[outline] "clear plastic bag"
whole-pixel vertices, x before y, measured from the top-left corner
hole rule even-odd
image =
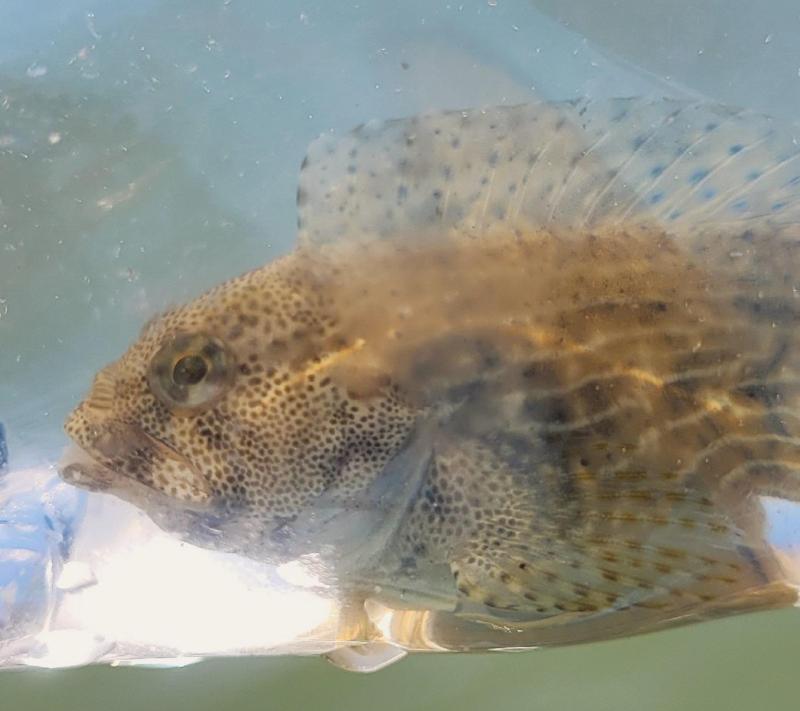
[[[328,654],[346,669],[373,670],[402,656],[405,649],[448,650],[526,647],[564,641],[558,631],[551,639],[539,629],[515,638],[513,618],[449,617],[449,599],[439,607],[413,597],[388,604],[379,594],[360,607],[322,576],[313,557],[273,565],[247,556],[194,546],[155,525],[146,513],[107,494],[84,492],[60,480],[55,469],[65,443],[61,422],[89,389],[95,372],[122,352],[145,320],[174,301],[183,301],[224,278],[271,260],[294,247],[295,196],[302,157],[318,135],[342,135],[359,122],[557,99],[647,96],[695,97],[695,87],[679,87],[605,54],[523,2],[431,11],[428,3],[377,3],[370,10],[351,9],[345,23],[331,7],[307,14],[281,3],[188,4],[184,9],[204,32],[190,30],[155,6],[140,7],[143,17],[82,15],[59,28],[60,44],[49,54],[32,56],[25,47],[7,61],[12,79],[3,90],[0,168],[3,206],[11,216],[3,226],[0,271],[0,392],[10,449],[0,433],[0,533],[0,666],[64,667],[92,663],[181,665],[203,657],[263,654]],[[779,583],[782,594],[764,606],[791,605],[797,580],[800,515],[795,502],[752,489],[742,499],[756,498],[764,513],[763,539],[776,567],[763,583]],[[299,207],[308,235],[317,224],[332,227],[323,196],[313,196]],[[386,227],[390,218],[367,211],[325,235]],[[779,203],[793,211],[796,185],[788,174]],[[593,210],[628,185],[621,179],[588,206]],[[361,131],[384,141],[387,124],[378,122]],[[722,167],[743,150],[733,140]],[[481,47],[502,47],[501,57],[488,56]],[[733,197],[740,188],[725,182],[722,193]],[[347,177],[349,165],[341,161],[333,167]],[[653,206],[670,198],[652,193]],[[431,206],[419,201],[415,216]]]

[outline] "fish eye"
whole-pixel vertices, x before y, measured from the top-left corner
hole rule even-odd
[[[182,386],[195,385],[201,382],[207,374],[209,369],[209,365],[205,358],[201,355],[191,354],[182,357],[175,363],[172,374],[172,379],[177,385]]]
[[[165,342],[152,359],[147,375],[148,384],[153,394],[165,405],[178,414],[188,414],[208,407],[219,399],[229,388],[234,371],[233,360],[229,351],[221,340],[204,334],[180,334]]]

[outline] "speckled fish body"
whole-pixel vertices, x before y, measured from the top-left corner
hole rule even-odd
[[[443,114],[366,125],[341,138],[324,137],[310,147],[298,188],[299,244],[294,252],[152,320],[126,355],[103,371],[66,426],[81,453],[69,455],[61,472],[68,481],[127,498],[188,541],[274,562],[305,560],[364,617],[354,636],[415,648],[476,649],[566,643],[619,636],[728,613],[793,604],[797,582],[767,540],[762,497],[800,500],[798,187],[798,147],[768,118],[713,105],[662,101],[621,100],[537,105]]]

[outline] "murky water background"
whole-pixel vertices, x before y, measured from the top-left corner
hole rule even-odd
[[[6,0],[0,6],[0,421],[5,422],[14,467],[50,465],[65,442],[60,425],[97,370],[132,341],[146,316],[290,249],[294,235],[296,174],[306,146],[317,134],[368,120],[438,109],[585,96],[702,95],[794,120],[800,108],[800,9],[790,0],[757,4],[736,0],[634,2],[536,1],[277,2],[253,0],[96,1]],[[633,640],[543,653],[473,657],[416,657],[370,678],[348,676],[316,660],[277,659],[215,662],[171,672],[101,669],[0,675],[0,698],[16,708],[108,708],[179,707],[249,709],[339,705],[354,708],[518,707],[549,708],[750,708],[765,701],[772,708],[795,708],[800,616],[790,612],[731,620]]]

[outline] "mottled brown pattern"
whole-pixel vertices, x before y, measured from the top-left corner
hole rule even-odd
[[[764,116],[712,104],[676,101],[581,101],[453,112],[363,125],[348,135],[325,135],[311,145],[298,185],[298,250],[151,321],[126,355],[101,372],[86,400],[70,416],[66,430],[84,452],[61,473],[76,484],[109,491],[140,506],[162,526],[195,543],[278,563],[313,553],[314,573],[346,600],[359,638],[384,637],[406,647],[466,649],[563,643],[613,637],[722,614],[791,604],[798,594],[766,536],[762,494],[800,502],[799,264],[797,141]]]
[[[530,621],[647,609],[653,618],[632,617],[640,630],[698,609],[734,609],[785,603],[790,591],[779,587],[765,599],[751,596],[782,577],[764,543],[756,492],[800,498],[796,354],[795,242],[787,233],[747,234],[747,259],[728,256],[745,237],[728,233],[673,235],[639,228],[586,234],[539,232],[471,240],[407,241],[301,251],[226,284],[150,323],[127,355],[100,374],[96,388],[70,418],[66,431],[102,465],[103,477],[83,469],[77,483],[101,485],[151,511],[156,519],[193,540],[194,529],[175,510],[213,511],[220,535],[212,544],[268,559],[292,557],[324,543],[293,528],[288,544],[280,532],[317,506],[381,507],[368,491],[424,422],[432,429],[430,468],[379,556],[344,574],[424,596],[448,578],[467,618],[491,615]],[[176,340],[176,334],[206,334],[225,345],[235,370],[221,396],[191,411],[162,402],[148,383],[154,355]],[[357,552],[362,540],[341,543]]]

